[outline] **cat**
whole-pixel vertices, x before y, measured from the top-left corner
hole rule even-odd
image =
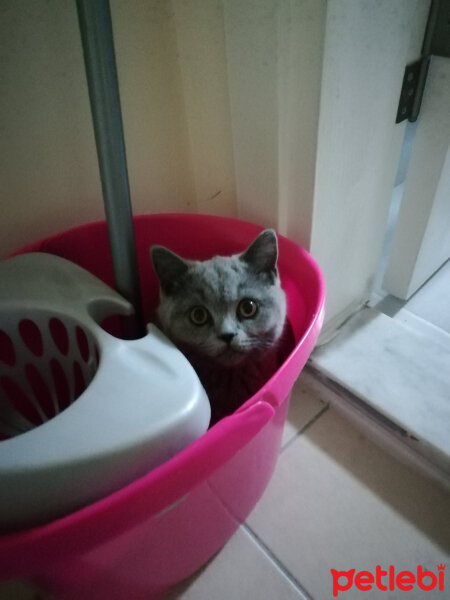
[[[260,388],[280,365],[280,344],[286,324],[286,297],[281,285],[277,267],[278,249],[277,237],[273,230],[266,229],[241,253],[226,257],[217,256],[205,261],[186,260],[163,246],[152,246],[151,251],[152,263],[160,284],[160,301],[157,311],[157,322],[167,336],[184,353],[195,369],[210,400],[212,411],[212,423],[233,412]]]

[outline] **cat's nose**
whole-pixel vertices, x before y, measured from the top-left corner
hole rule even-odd
[[[230,344],[235,335],[234,333],[226,333],[219,335],[219,339],[227,343],[228,344]]]

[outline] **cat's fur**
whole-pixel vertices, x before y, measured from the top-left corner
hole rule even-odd
[[[194,261],[183,259],[164,247],[156,246],[151,249],[153,265],[160,283],[160,302],[157,312],[159,323],[166,334],[185,354],[196,370],[205,388],[212,405],[213,421],[233,411],[265,382],[279,365],[278,343],[282,335],[286,318],[286,298],[280,283],[276,264],[278,252],[276,236],[274,230],[264,230],[244,252],[228,257],[217,256],[207,261]],[[205,317],[204,308],[209,312],[204,324],[194,324],[191,317]],[[248,318],[243,317],[242,312],[247,316],[256,306],[256,314]],[[239,304],[243,300],[252,300],[253,304]],[[195,307],[200,307],[200,311],[192,314]]]

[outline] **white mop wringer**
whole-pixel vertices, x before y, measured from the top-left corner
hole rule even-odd
[[[107,0],[77,0],[77,6],[95,134],[116,289],[120,295],[82,268],[62,258],[43,253],[25,254],[5,260],[0,265],[0,530],[9,531],[37,525],[68,513],[109,494],[134,480],[181,450],[207,430],[210,417],[209,402],[196,374],[186,359],[155,326],[143,326],[140,287],[133,226],[110,12]],[[124,333],[125,340],[108,335],[98,324],[110,314],[128,315]]]

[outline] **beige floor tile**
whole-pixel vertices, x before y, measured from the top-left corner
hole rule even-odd
[[[302,429],[322,412],[327,405],[316,388],[317,385],[311,376],[307,372],[303,371],[293,387],[288,414],[282,437],[282,448],[293,440],[298,433]]]
[[[419,564],[437,573],[437,564],[449,563],[450,531],[449,509],[450,503],[449,495],[444,490],[397,461],[369,440],[331,408],[281,453],[276,471],[266,492],[248,520],[249,525],[307,591],[317,600],[333,598],[331,568],[338,570],[375,571],[377,565],[384,567],[392,565],[398,570],[416,571]],[[432,600],[445,597],[442,592],[420,590],[384,592],[376,588],[364,592],[353,589],[338,595],[345,600],[396,600],[404,597],[408,600]],[[447,572],[447,586],[450,590],[450,577]]]
[[[198,574],[168,596],[167,600],[304,600],[304,596],[296,589],[279,569],[265,554],[244,529],[240,529],[208,565]]]

